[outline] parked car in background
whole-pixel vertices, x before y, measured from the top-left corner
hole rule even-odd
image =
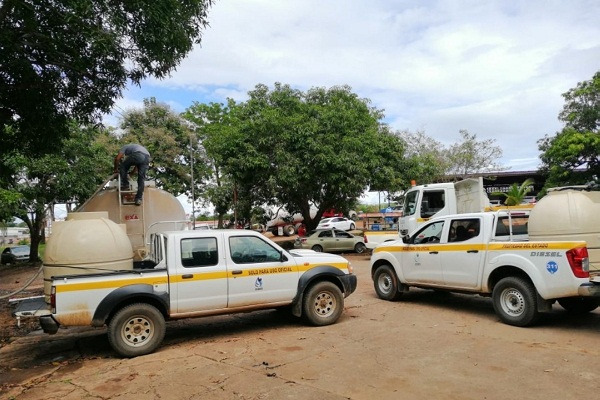
[[[365,251],[366,247],[362,236],[357,236],[345,231],[337,229],[318,229],[313,231],[309,231],[305,237],[298,237],[295,241],[295,248],[310,249],[319,252],[321,252],[355,251],[357,253],[362,253]]]
[[[30,246],[26,245],[18,245],[20,246],[9,247],[5,248],[1,254],[1,258],[0,263],[3,264],[10,264],[20,262],[25,262],[29,261],[30,255]]]
[[[334,228],[335,229],[346,230],[346,231],[355,229],[355,223],[353,220],[343,217],[334,217],[330,218],[325,218],[320,221],[316,229],[330,229]]]

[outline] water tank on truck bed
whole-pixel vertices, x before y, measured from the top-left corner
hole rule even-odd
[[[186,221],[185,210],[177,198],[171,194],[155,187],[154,181],[146,181],[142,205],[137,207],[132,200],[135,194],[135,184],[132,192],[123,192],[119,190],[118,180],[114,179],[109,181],[107,185],[98,191],[79,208],[76,212],[96,212],[103,211],[108,213],[108,218],[118,224],[125,224],[127,235],[132,246],[134,261],[142,263],[148,253],[146,240],[151,233],[167,230],[186,230]]]
[[[531,241],[551,241],[586,240],[588,249],[590,266],[590,272],[600,273],[600,191],[593,191],[591,185],[561,187],[549,189],[548,194],[538,201],[535,207],[531,209],[528,225],[528,233]]]

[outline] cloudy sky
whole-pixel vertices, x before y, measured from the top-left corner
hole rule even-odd
[[[143,99],[152,96],[180,112],[196,101],[225,103],[228,97],[240,101],[246,100],[248,91],[260,83],[273,87],[275,81],[287,84],[304,91],[312,87],[350,86],[360,97],[370,99],[375,107],[385,110],[386,120],[394,130],[420,130],[447,145],[459,141],[459,130],[466,129],[480,139],[494,138],[505,154],[499,162],[515,171],[536,169],[539,153],[536,142],[546,134],[553,135],[563,127],[557,117],[564,103],[562,93],[591,78],[600,68],[600,2],[596,0],[439,0],[320,0],[217,0],[209,15],[210,26],[204,33],[201,46],[197,47],[168,79],[143,81],[141,88],[129,88],[115,106],[114,118],[131,107],[141,107]]]

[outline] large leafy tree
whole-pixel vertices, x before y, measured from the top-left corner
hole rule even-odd
[[[448,152],[442,143],[429,136],[423,131],[410,132],[406,130],[395,132],[405,142],[407,164],[410,168],[407,172],[407,176],[418,184],[436,182],[444,175],[446,170],[449,169]]]
[[[227,167],[232,163],[225,159],[226,149],[231,146],[228,139],[232,137],[232,131],[236,130],[239,122],[237,114],[239,108],[233,100],[229,99],[227,105],[216,103],[206,104],[195,102],[181,116],[192,124],[194,131],[194,135],[198,142],[198,146],[205,149],[206,153],[198,161],[203,162],[206,167],[207,179],[202,191],[203,205],[213,204],[219,219],[219,227],[223,227],[223,216],[234,207],[234,199],[236,204],[240,193],[232,178],[232,172]],[[252,203],[251,199],[247,202]]]
[[[565,101],[563,109],[559,115],[559,120],[565,123],[564,128],[552,137],[546,136],[538,142],[539,149],[542,153],[540,157],[542,162],[542,170],[548,174],[545,187],[561,186],[571,184],[583,184],[600,175],[600,70],[590,80],[578,83],[576,87],[563,94]]]
[[[107,151],[107,135],[95,128],[82,128],[75,123],[70,123],[67,135],[62,138],[58,152],[40,157],[33,156],[24,149],[17,149],[2,153],[0,161],[9,172],[10,179],[5,179],[6,191],[11,201],[7,203],[0,203],[0,215],[16,217],[24,221],[30,230],[32,254],[32,262],[37,257],[39,244],[42,240],[46,221],[55,203],[81,203],[90,196],[103,180],[106,170],[111,164]]]
[[[133,1],[111,0],[2,0],[0,4],[0,140],[0,150],[21,149],[32,155],[47,153],[60,144],[60,138],[68,135],[68,123],[73,118],[83,123],[97,121],[102,114],[110,111],[115,99],[119,97],[128,81],[138,84],[148,76],[163,78],[178,65],[195,44],[200,42],[202,30],[207,26],[207,12],[213,0],[139,0]]]
[[[308,229],[314,227],[324,211],[331,208],[345,210],[355,204],[358,197],[377,179],[379,184],[385,179],[389,186],[401,186],[403,173],[403,142],[381,124],[382,112],[372,107],[367,99],[361,99],[347,86],[338,86],[330,88],[312,88],[305,93],[277,82],[272,90],[265,85],[259,84],[249,94],[249,100],[240,105],[238,129],[227,131],[223,139],[228,145],[221,148],[222,154],[218,157],[226,163],[226,168],[236,185],[242,185],[245,193],[250,193],[256,201],[285,207],[290,212],[301,212]],[[314,219],[310,215],[311,205],[317,206],[318,211]]]
[[[132,109],[124,114],[120,124],[122,135],[119,139],[120,144],[139,143],[149,150],[152,160],[152,166],[148,173],[148,177],[154,179],[157,186],[177,196],[181,194],[192,195],[192,164],[194,171],[194,193],[199,190],[206,175],[206,169],[204,149],[199,146],[190,126],[186,121],[164,104],[157,103],[154,98],[145,99],[143,109]]]
[[[502,150],[496,143],[496,139],[490,139],[478,140],[476,134],[471,134],[466,130],[460,130],[461,141],[450,146],[447,150],[447,168],[445,172],[448,175],[467,175],[482,172],[500,171],[507,169],[500,165],[497,161],[503,154]]]

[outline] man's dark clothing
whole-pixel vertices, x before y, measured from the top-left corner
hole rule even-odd
[[[141,201],[143,197],[144,187],[146,177],[146,173],[149,167],[150,158],[150,154],[146,148],[138,144],[129,144],[122,147],[120,151],[125,157],[120,163],[119,168],[121,183],[123,186],[128,185],[128,173],[131,166],[137,167],[137,182],[138,186],[135,198],[136,202]]]

